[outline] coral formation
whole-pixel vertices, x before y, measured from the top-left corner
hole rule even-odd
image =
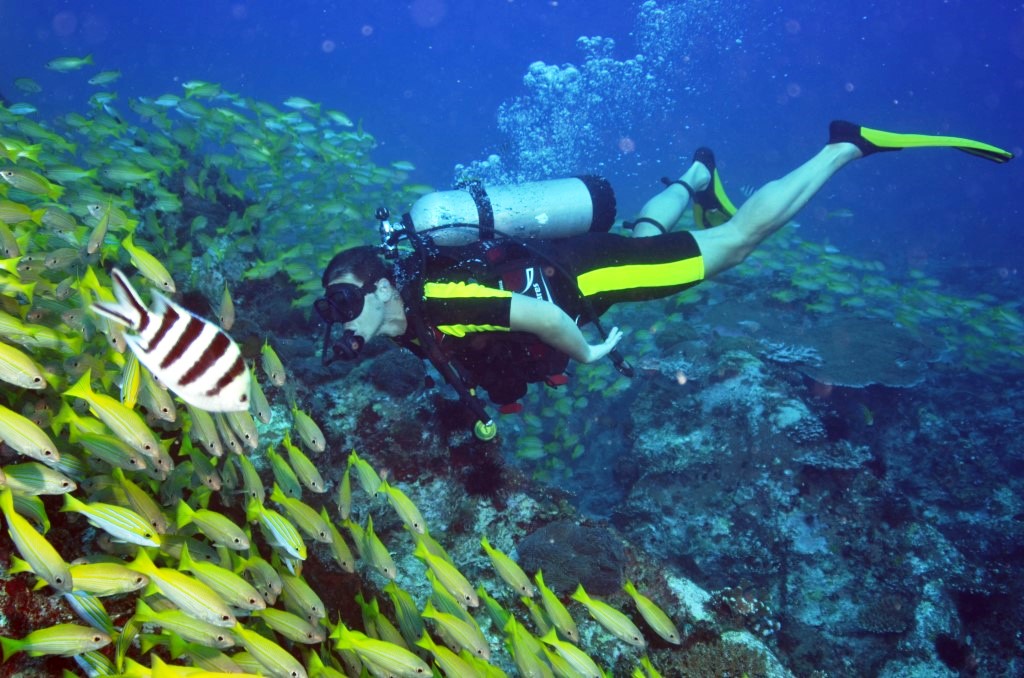
[[[581,582],[588,591],[598,595],[608,595],[621,589],[624,563],[623,545],[613,532],[605,528],[582,525],[570,520],[562,520],[547,524],[527,535],[518,545],[521,562],[528,571],[544,571],[546,582],[552,589],[564,595],[571,593]]]

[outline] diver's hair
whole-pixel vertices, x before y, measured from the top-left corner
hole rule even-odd
[[[378,248],[370,246],[358,246],[340,252],[333,257],[328,264],[322,277],[322,286],[326,288],[330,282],[346,274],[351,274],[364,283],[373,283],[383,278],[394,282],[392,272],[384,263],[378,253]]]

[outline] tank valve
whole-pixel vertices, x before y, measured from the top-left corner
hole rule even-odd
[[[397,228],[390,223],[390,211],[385,207],[378,207],[375,212],[374,218],[379,221],[379,231],[382,245],[389,256],[395,255],[397,251],[397,244],[402,234],[402,227]]]

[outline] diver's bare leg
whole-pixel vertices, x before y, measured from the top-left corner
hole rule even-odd
[[[729,221],[719,226],[693,233],[703,255],[706,279],[740,263],[766,238],[787,223],[836,172],[854,159],[861,157],[861,153],[854,144],[843,142],[829,145],[808,161],[780,179],[768,183],[752,194]]]
[[[669,232],[681,217],[689,204],[690,196],[687,190],[679,184],[672,184],[648,201],[639,212],[637,219],[645,218],[653,220],[660,224]],[[693,163],[689,169],[679,178],[697,191],[703,190],[710,182],[710,172],[702,163]],[[641,221],[634,226],[633,237],[647,237],[659,235],[663,232],[648,221]]]

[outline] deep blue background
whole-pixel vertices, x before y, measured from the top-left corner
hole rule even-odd
[[[618,59],[634,55],[635,3],[568,0],[271,1],[83,2],[0,0],[0,89],[9,99],[38,101],[45,113],[78,107],[93,90],[84,81],[101,68],[117,68],[125,74],[114,87],[124,98],[180,91],[180,83],[191,78],[219,82],[228,90],[278,104],[289,96],[301,95],[360,119],[381,144],[375,156],[380,162],[408,158],[419,168],[412,180],[448,186],[454,164],[482,158],[501,144],[495,121],[499,103],[524,93],[522,79],[530,62],[580,62],[576,38],[584,34],[615,37]],[[617,170],[600,166],[616,179],[625,213],[636,209],[661,175],[681,171],[685,152],[704,143],[715,147],[727,187],[739,198],[739,186],[763,182],[788,170],[822,146],[829,118],[843,117],[890,129],[977,137],[1020,153],[1024,144],[1024,11],[1019,3],[901,0],[894,2],[689,2],[701,12],[694,22],[684,78],[694,89],[678,96],[678,119],[661,129],[636,132],[636,152]],[[956,152],[927,150],[883,155],[847,169],[801,215],[805,235],[862,254],[938,269],[966,267],[997,284],[1024,272],[1018,234],[1022,221],[1019,200],[1024,191],[1024,160],[1000,167]],[[54,56],[93,54],[98,67],[86,73],[56,74],[42,68]],[[34,100],[14,90],[12,80],[29,75],[45,87]],[[825,219],[826,211],[851,208],[853,219]]]

